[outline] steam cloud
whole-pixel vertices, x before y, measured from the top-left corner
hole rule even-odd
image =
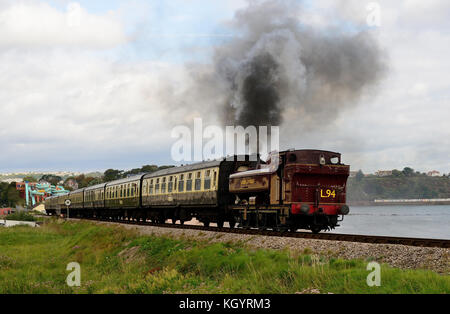
[[[299,18],[300,5],[285,1],[267,1],[262,3],[250,2],[247,8],[237,12],[230,25],[237,30],[238,36],[215,48],[213,70],[203,71],[196,67],[191,68],[194,80],[195,95],[185,97],[184,101],[202,98],[212,100],[208,105],[217,106],[213,111],[220,113],[220,119],[224,125],[280,125],[288,118],[305,127],[312,127],[319,122],[334,120],[342,110],[356,105],[365,91],[375,86],[383,75],[385,67],[382,54],[376,42],[368,31],[353,31],[351,35],[338,29],[325,31],[304,25]]]

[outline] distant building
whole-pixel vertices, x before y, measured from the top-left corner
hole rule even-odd
[[[26,199],[26,194],[25,196],[26,191],[25,182],[17,182],[16,185],[16,189],[18,192],[19,190],[20,196],[22,199]],[[46,196],[45,191],[39,191],[44,193],[44,195],[35,195],[35,200],[38,204],[39,203],[44,201]],[[28,185],[31,190],[37,190],[37,184],[39,184],[35,182],[32,182],[28,183]]]
[[[14,182],[21,182],[22,180],[22,178],[13,178],[11,179],[2,179],[1,182],[4,182],[10,184]]]
[[[428,171],[427,176],[432,177],[437,177],[441,176],[440,172],[435,170],[429,172]]]
[[[72,179],[69,179],[65,184],[65,186],[74,190],[77,190],[79,186],[76,180]]]
[[[4,216],[8,215],[12,213],[12,208],[0,208],[0,216]]]
[[[393,172],[392,170],[380,170],[375,173],[376,176],[381,177],[391,176]]]

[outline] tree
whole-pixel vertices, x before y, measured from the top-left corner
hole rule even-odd
[[[122,170],[109,169],[105,171],[104,176],[103,178],[105,182],[110,182],[119,179],[123,178],[123,170]]]
[[[24,205],[24,200],[20,198],[20,194],[18,190],[17,192],[15,181],[10,184],[6,183],[1,182],[3,183],[0,183],[0,205],[3,206],[14,207],[17,205]]]
[[[103,180],[100,178],[93,178],[93,180],[89,182],[88,186],[92,186],[97,185],[103,183]]]
[[[8,205],[12,207],[17,206],[15,205],[23,204],[22,200],[20,197],[20,195],[19,191],[17,191],[15,182],[14,182],[9,185],[7,194],[8,200]]]
[[[414,176],[415,172],[414,169],[407,167],[405,167],[402,172],[405,176],[410,177]]]
[[[52,175],[43,175],[39,181],[43,180],[44,181],[48,182],[53,185],[58,185],[61,180],[62,182],[62,178],[58,176]]]
[[[403,176],[403,172],[400,171],[396,169],[392,171],[392,175],[395,177],[399,177]]]
[[[356,175],[355,179],[360,182],[364,177],[364,172],[363,174],[362,170],[359,170]]]
[[[158,171],[158,166],[154,165],[147,165],[143,166],[141,170],[143,171],[141,172],[148,173],[152,173]]]
[[[22,181],[25,182],[36,182],[38,181],[35,177],[31,176],[27,176],[23,178]]]

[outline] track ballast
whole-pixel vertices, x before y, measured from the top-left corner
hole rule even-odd
[[[86,220],[100,221],[104,222],[135,225],[149,226],[167,228],[194,230],[216,232],[230,233],[237,234],[256,235],[278,237],[299,238],[319,240],[341,241],[348,242],[368,243],[375,244],[388,244],[425,247],[450,248],[450,240],[440,239],[410,238],[400,237],[365,235],[344,234],[326,233],[315,234],[307,232],[294,232],[252,229],[207,227],[198,225],[176,224],[160,224],[146,221],[146,222],[139,221],[117,220],[99,219],[91,218]]]

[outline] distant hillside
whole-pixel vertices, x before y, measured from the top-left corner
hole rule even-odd
[[[429,177],[422,174],[416,174],[409,176],[401,174],[396,176],[383,177],[371,176],[358,176],[355,178],[350,178],[348,182],[347,198],[349,202],[366,201],[373,201],[377,199],[423,199],[450,198],[450,177]]]

